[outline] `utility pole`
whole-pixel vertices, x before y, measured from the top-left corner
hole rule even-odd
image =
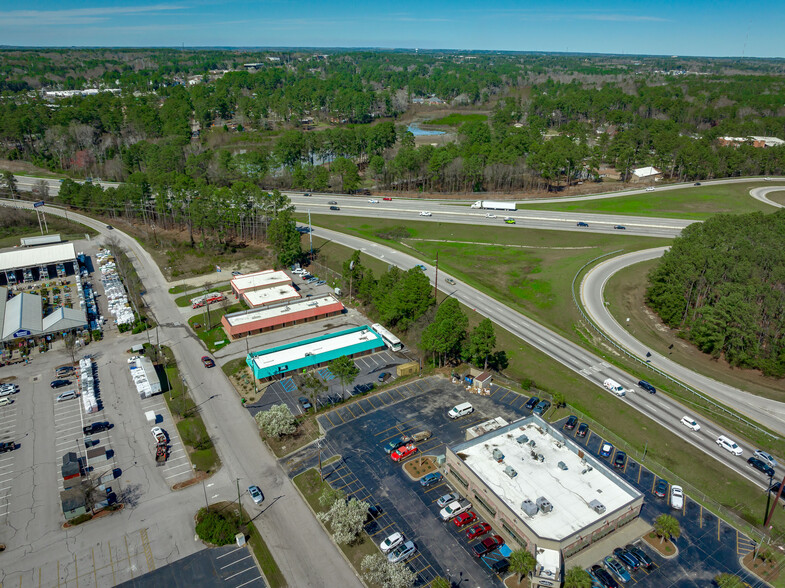
[[[767,490],[767,502],[766,509],[764,513],[764,519],[766,519],[766,517],[769,511],[770,503],[771,493],[768,489],[772,487],[773,474],[773,470],[772,470],[770,475],[769,476],[769,482]]]
[[[238,509],[240,513],[241,524],[243,524],[242,508],[241,506],[240,499],[240,495],[239,478],[236,478],[237,489],[238,497]]]
[[[202,482],[204,494],[206,505],[206,510],[209,511],[209,504],[206,492],[205,482],[203,479]]]
[[[310,259],[312,263],[313,261],[313,254],[312,233],[311,216],[310,209],[308,209],[308,221],[309,233],[310,255]]]
[[[769,527],[772,518],[777,504],[781,496],[783,491],[783,487],[785,487],[785,476],[782,481],[778,490],[777,495],[772,505],[764,524],[764,527]],[[770,493],[768,489],[767,488],[767,493]]]

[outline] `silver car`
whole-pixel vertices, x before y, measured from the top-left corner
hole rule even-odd
[[[437,505],[441,508],[443,508],[452,502],[457,500],[460,498],[458,494],[453,492],[454,493],[449,493],[442,496],[437,500]]]
[[[387,555],[389,563],[397,563],[405,561],[411,557],[416,553],[417,549],[413,541],[409,540],[392,551]]]

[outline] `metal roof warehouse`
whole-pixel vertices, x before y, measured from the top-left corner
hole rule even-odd
[[[232,279],[230,284],[235,296],[239,298],[243,293],[280,285],[291,284],[292,280],[284,271],[268,270],[262,271],[238,276]]]
[[[271,306],[224,315],[221,320],[224,329],[229,337],[239,337],[329,317],[339,314],[345,309],[343,305],[332,293],[323,296],[301,299],[293,302]]]
[[[360,326],[314,338],[288,344],[266,350],[249,353],[245,362],[253,369],[255,379],[264,380],[284,373],[316,367],[342,356],[357,357],[386,347],[379,335],[366,326]]]
[[[63,243],[46,247],[17,249],[0,253],[0,271],[5,271],[22,269],[73,261],[76,259],[76,255],[73,243]]]

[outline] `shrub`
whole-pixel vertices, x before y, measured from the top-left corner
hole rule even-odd
[[[198,521],[196,527],[196,532],[200,539],[211,544],[219,546],[231,544],[235,541],[235,535],[240,531],[241,527],[240,522],[237,516],[230,512],[218,512],[206,511],[206,509],[200,509],[198,516]]]

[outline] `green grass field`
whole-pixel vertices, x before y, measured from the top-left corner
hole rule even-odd
[[[457,113],[452,113],[446,116],[436,119],[427,120],[422,124],[435,125],[439,125],[458,126],[464,123],[474,121],[486,121],[488,117],[484,114],[472,113],[467,114]]]
[[[605,213],[638,216],[651,216],[703,220],[717,213],[746,213],[759,211],[767,213],[774,212],[774,208],[752,198],[748,193],[751,188],[769,185],[766,181],[745,183],[681,188],[673,190],[658,190],[641,194],[578,202],[554,202],[538,204],[519,204],[518,209],[538,209],[568,212]]]

